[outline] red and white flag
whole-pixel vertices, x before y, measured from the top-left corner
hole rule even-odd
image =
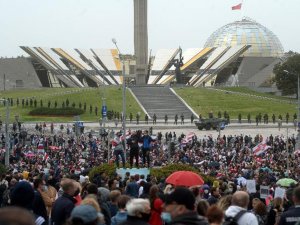
[[[189,132],[184,140],[185,142],[189,142],[192,141],[194,136],[195,136],[197,135],[193,132]]]
[[[43,159],[46,163],[47,162],[49,157],[50,156],[46,153],[45,152]]]
[[[254,156],[255,155],[259,155],[263,153],[269,149],[270,148],[272,147],[268,145],[265,143],[260,143],[256,146],[252,148]]]
[[[242,4],[241,2],[240,4],[233,6],[232,5],[232,10],[241,10]]]
[[[39,154],[42,153],[44,153],[45,152],[44,147],[45,146],[41,143],[40,143],[37,148]]]

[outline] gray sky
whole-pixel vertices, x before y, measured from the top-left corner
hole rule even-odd
[[[133,0],[0,0],[0,25],[1,29],[0,42],[0,56],[7,57],[22,55],[26,55],[18,46],[22,45],[31,46],[74,48],[114,48],[110,38],[116,38],[120,49],[122,53],[133,53]],[[238,4],[243,0],[148,0],[148,19],[149,47],[154,53],[160,48],[172,48],[180,46],[184,49],[192,47],[203,47],[206,40],[213,31],[226,24],[240,19],[244,16],[250,17],[268,28],[276,34],[281,41],[285,51],[290,50],[300,52],[299,24],[300,20],[300,0],[244,0],[242,11],[232,11],[231,6]]]

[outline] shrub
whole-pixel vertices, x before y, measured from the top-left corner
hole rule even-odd
[[[104,172],[110,177],[111,177],[115,174],[116,170],[116,168],[115,164],[109,164],[105,163],[107,164],[103,164],[99,166],[92,168],[89,173],[89,178],[92,182],[94,176],[97,174]]]
[[[71,116],[80,115],[84,113],[85,112],[81,109],[71,108],[64,107],[66,108],[48,108],[40,107],[42,108],[37,108],[29,112],[29,115],[49,115],[66,116]]]
[[[179,171],[191,171],[197,173],[202,177],[205,182],[205,183],[212,184],[215,179],[215,178],[205,175],[201,174],[199,170],[196,168],[186,164],[171,164],[166,166],[158,168],[151,168],[150,170],[150,174],[155,177],[159,180],[163,178],[167,178],[168,176],[174,172]],[[97,167],[92,168],[90,172],[89,173],[89,177],[92,182],[94,176],[99,173],[104,172],[110,177],[114,176],[116,171],[116,167],[115,164],[107,164],[107,163],[101,165]]]

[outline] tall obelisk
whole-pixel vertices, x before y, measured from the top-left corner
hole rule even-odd
[[[135,71],[136,75],[136,83],[137,85],[141,85],[146,84],[147,67],[148,61],[148,42],[147,19],[147,0],[134,0],[134,51],[136,59],[136,67]]]

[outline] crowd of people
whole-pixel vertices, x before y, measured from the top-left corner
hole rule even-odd
[[[149,224],[153,225],[170,224],[235,224],[271,225],[295,224],[300,221],[300,188],[296,185],[300,179],[300,171],[299,166],[300,158],[295,150],[296,141],[295,137],[251,135],[234,135],[214,137],[210,135],[198,136],[192,132],[186,134],[173,132],[155,134],[146,130],[128,131],[125,136],[121,131],[111,134],[98,136],[90,132],[76,136],[72,130],[60,126],[56,131],[48,130],[46,125],[42,129],[28,130],[27,137],[20,136],[21,132],[12,134],[10,140],[11,153],[9,166],[5,172],[0,172],[0,224],[32,224],[43,225],[84,224],[88,225],[97,224]],[[108,162],[120,167],[119,160],[123,161],[121,167],[126,167],[125,161],[129,161],[129,167],[142,168],[162,167],[171,164],[188,164],[198,169],[202,174],[213,177],[215,181],[192,187],[178,187],[167,183],[163,178],[159,180],[151,175],[127,174],[124,178],[119,174],[109,176],[104,172],[93,177],[88,176],[91,168]],[[277,181],[283,178],[292,178],[296,182],[284,187],[285,195],[277,198],[275,191],[278,186]],[[246,180],[256,180],[256,192],[248,192]],[[269,187],[267,198],[261,198],[260,185]],[[0,160],[4,163],[5,150],[1,149]],[[5,137],[2,133],[2,145],[5,146]]]

